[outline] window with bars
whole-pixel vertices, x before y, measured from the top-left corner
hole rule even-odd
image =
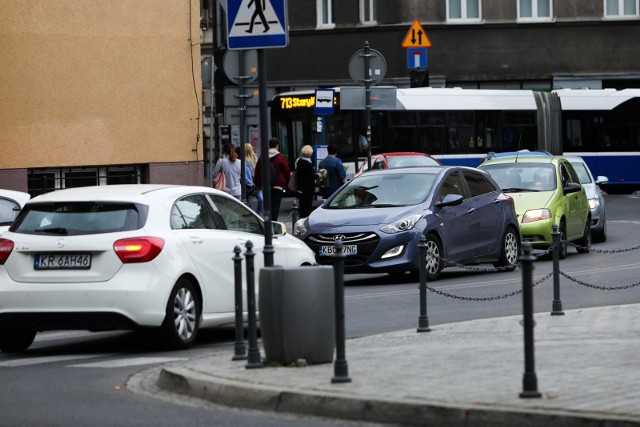
[[[33,197],[42,194],[59,189],[76,187],[102,185],[125,184],[138,184],[143,182],[141,168],[140,166],[135,165],[133,166],[117,166],[65,168],[37,169],[28,170],[28,191]]]

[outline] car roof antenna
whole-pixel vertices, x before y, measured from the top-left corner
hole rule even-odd
[[[516,163],[518,162],[518,158],[520,150],[520,146],[522,134],[520,134],[519,137],[517,146],[515,162]]]

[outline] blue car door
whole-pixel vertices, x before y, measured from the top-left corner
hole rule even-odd
[[[474,232],[469,226],[470,219],[473,213],[474,209],[473,201],[469,198],[462,177],[457,170],[443,179],[441,185],[437,190],[435,200],[434,213],[438,220],[437,229],[442,237],[444,257],[451,260],[461,260],[467,258],[471,249],[469,236]],[[439,203],[443,202],[445,197],[451,194],[458,194],[464,196],[462,201],[459,205],[443,206],[439,206]]]
[[[474,208],[473,214],[469,216],[469,226],[472,231],[469,235],[470,245],[471,246],[469,256],[476,257],[492,254],[500,243],[504,229],[503,225],[504,219],[504,206],[499,200],[500,190],[490,182],[479,172],[465,170],[462,173],[465,179]]]

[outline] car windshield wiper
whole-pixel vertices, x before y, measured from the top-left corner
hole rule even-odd
[[[68,235],[68,232],[66,228],[62,227],[51,227],[49,228],[44,228],[36,229],[33,231],[40,233],[46,233],[62,235]]]
[[[401,206],[401,205],[386,203],[379,203],[377,204],[370,204],[369,207],[381,208],[386,207],[396,207]]]
[[[540,190],[535,190],[526,188],[522,188],[512,187],[510,188],[501,188],[502,192],[506,193],[519,192],[538,191]]]

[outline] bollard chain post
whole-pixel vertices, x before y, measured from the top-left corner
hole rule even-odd
[[[558,230],[559,228],[557,224],[553,224],[552,227],[553,259],[553,291],[554,295],[552,305],[552,310],[551,315],[564,315],[562,304],[560,297],[559,263],[560,251],[560,244],[561,234]]]
[[[343,244],[340,240],[335,243],[334,264],[335,307],[335,312],[336,320],[335,324],[336,328],[336,358],[334,362],[334,375],[331,381],[333,383],[340,383],[351,382],[348,372],[348,365],[345,354],[345,320],[344,297],[344,261]]]
[[[292,211],[291,215],[292,221],[292,226],[291,230],[293,230],[295,225],[299,218],[299,205],[297,197],[293,199],[292,206]]]
[[[248,356],[246,367],[248,369],[257,368],[261,368],[262,366],[260,351],[257,342],[257,328],[256,309],[255,286],[254,261],[255,253],[252,252],[253,245],[251,241],[247,241],[245,245],[246,249],[245,255],[246,261],[247,293],[249,341]]]
[[[236,245],[233,251],[235,255],[233,256],[234,266],[234,282],[235,314],[235,332],[234,355],[232,360],[244,360],[247,358],[246,353],[246,348],[244,338],[243,315],[242,286],[242,257],[240,256],[241,248]]]
[[[542,396],[537,389],[537,378],[535,370],[534,351],[534,330],[533,307],[533,285],[532,280],[533,262],[536,258],[531,254],[532,246],[530,242],[525,242],[522,244],[523,250],[523,254],[520,259],[522,265],[523,275],[522,288],[523,286],[523,315],[524,337],[525,363],[525,371],[523,375],[523,391],[518,395],[522,398],[538,398]]]
[[[427,313],[427,277],[426,264],[427,250],[426,237],[422,234],[419,244],[419,281],[420,315],[419,315],[417,332],[427,332],[431,331]]]

